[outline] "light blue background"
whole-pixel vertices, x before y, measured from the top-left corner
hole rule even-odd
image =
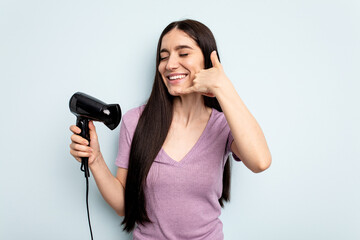
[[[360,239],[360,138],[359,88],[360,72],[360,1],[278,1],[234,1],[63,1],[50,1],[0,0],[0,59],[1,99],[0,216],[0,239],[89,239],[85,202],[85,180],[77,162],[69,154],[70,133],[69,126],[75,123],[75,116],[70,113],[67,103],[74,92],[82,91],[109,103],[119,103],[124,112],[145,102],[150,92],[154,73],[156,42],[163,28],[172,21],[187,18],[197,19],[208,25],[216,37],[223,66],[243,100],[260,124],[266,136],[273,158],[272,166],[264,173],[254,174],[241,163],[233,162],[232,199],[222,212],[225,239],[235,240],[240,239],[249,240]],[[121,218],[104,202],[91,177],[89,202],[93,229],[95,239],[131,239],[121,229]],[[117,152],[118,134],[119,128],[112,132],[99,122],[97,128],[104,157],[112,172],[117,172],[114,163]]]

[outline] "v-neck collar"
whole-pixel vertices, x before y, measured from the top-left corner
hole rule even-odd
[[[212,108],[212,112],[211,113],[208,121],[205,127],[205,128],[199,138],[196,142],[183,158],[179,161],[177,161],[170,157],[165,151],[161,146],[161,148],[159,154],[160,159],[165,161],[167,163],[173,165],[182,165],[188,159],[189,159],[193,152],[197,149],[199,144],[201,144],[203,138],[206,137],[207,131],[208,133],[208,128],[209,128],[213,118],[215,108]]]

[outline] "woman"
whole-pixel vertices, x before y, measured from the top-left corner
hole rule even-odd
[[[224,201],[229,201],[230,185],[230,164],[228,156],[232,152],[235,160],[242,161],[252,172],[261,172],[270,166],[271,156],[262,130],[244,104],[230,81],[225,74],[218,58],[216,43],[211,31],[202,23],[192,20],[184,20],[169,24],[160,36],[157,49],[156,72],[152,91],[146,105],[128,111],[123,117],[120,129],[119,151],[116,161],[118,168],[116,178],[111,174],[101,154],[94,125],[90,122],[90,147],[86,140],[77,135],[81,130],[75,126],[70,127],[72,132],[70,150],[71,154],[79,161],[81,157],[89,157],[89,165],[98,187],[104,198],[120,216],[125,216],[123,221],[124,229],[129,232],[133,230],[133,239],[223,239],[222,223],[219,218]]]

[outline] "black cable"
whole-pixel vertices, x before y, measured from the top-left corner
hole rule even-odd
[[[84,172],[86,180],[86,201],[87,213],[89,226],[91,238],[91,240],[93,240],[93,237],[91,224],[89,210],[88,196],[89,194],[89,182],[88,177],[89,179],[90,175],[88,164],[88,160],[87,159],[83,159],[82,162],[80,170]]]
[[[89,190],[89,181],[87,176],[86,179],[86,202],[87,210],[88,220],[90,232],[91,238],[93,240],[93,236],[92,231],[90,219],[89,210],[88,198]]]

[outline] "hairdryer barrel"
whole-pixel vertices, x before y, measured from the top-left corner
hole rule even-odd
[[[116,128],[120,122],[121,118],[121,107],[117,104],[107,104],[93,97],[81,92],[76,92],[71,98],[69,103],[70,111],[74,114],[79,118],[86,118],[90,120],[99,121],[104,123],[108,128],[112,130]]]

